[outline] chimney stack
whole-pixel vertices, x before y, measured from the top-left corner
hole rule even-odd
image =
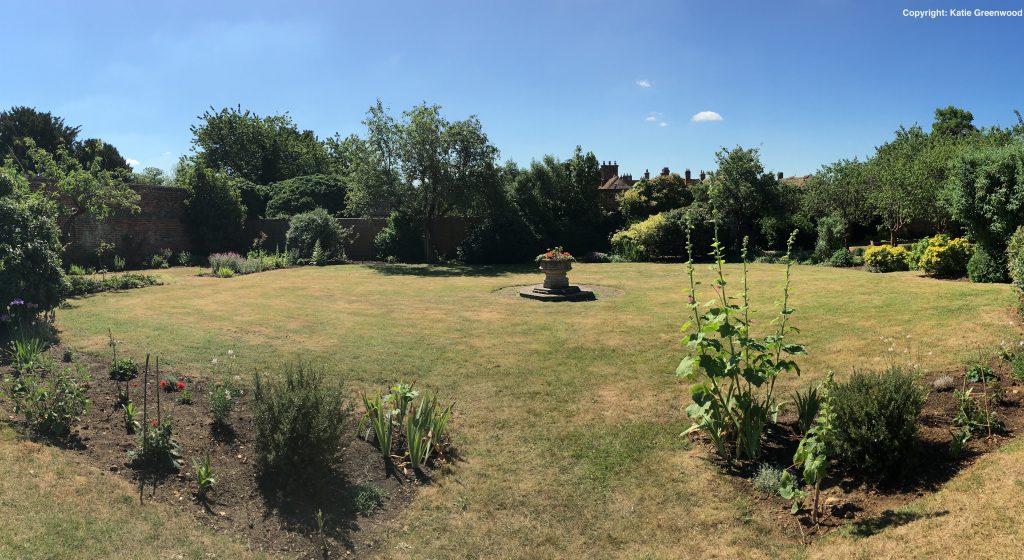
[[[613,178],[618,176],[618,167],[617,163],[609,162],[603,162],[600,168],[601,176],[601,183],[604,184],[609,180]]]
[[[686,168],[684,174],[685,180],[688,184],[691,180],[691,170]]]
[[[782,173],[781,171],[777,173],[777,176],[778,180],[782,180],[784,177],[783,171]]]
[[[650,177],[650,175],[649,170],[645,169],[644,178],[645,179],[649,179]]]
[[[670,172],[669,167],[663,167],[661,171],[661,176],[668,176]]]
[[[700,173],[699,177],[701,182],[703,182],[704,181],[706,177],[706,173],[702,170]]]

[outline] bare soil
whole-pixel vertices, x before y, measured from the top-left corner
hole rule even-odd
[[[822,485],[820,517],[817,525],[812,525],[807,509],[796,515],[790,514],[790,503],[777,495],[766,495],[753,489],[752,482],[758,465],[722,466],[740,491],[753,497],[753,515],[782,527],[796,540],[808,543],[839,529],[863,536],[874,534],[887,527],[901,525],[925,516],[941,516],[948,512],[921,514],[902,508],[911,502],[941,489],[943,485],[986,454],[997,450],[1012,439],[1024,426],[1024,385],[1014,380],[1008,363],[1000,359],[989,364],[997,374],[1002,396],[994,402],[992,409],[1005,425],[1005,430],[991,434],[977,433],[967,442],[965,452],[958,458],[951,457],[949,448],[952,432],[958,428],[952,422],[958,410],[958,404],[952,390],[961,388],[965,377],[964,369],[925,374],[921,381],[930,390],[917,424],[919,451],[916,461],[905,469],[906,475],[886,482],[869,481],[846,473],[833,473]],[[790,466],[800,440],[795,413],[791,412],[770,429],[762,461],[782,467]],[[933,380],[948,375],[955,379],[954,388],[940,391],[932,387]],[[984,392],[984,384],[967,382],[976,395]],[[713,454],[713,448],[705,442],[709,453]]]
[[[297,558],[366,558],[374,553],[380,528],[397,515],[423,485],[430,483],[430,474],[442,475],[440,471],[421,473],[388,467],[377,448],[356,435],[356,417],[352,417],[332,473],[318,480],[295,480],[287,491],[273,490],[262,484],[256,468],[253,422],[245,390],[230,415],[230,430],[214,429],[208,403],[207,379],[184,379],[193,399],[191,405],[178,402],[181,393],[160,391],[155,371],[150,370],[147,422],[157,417],[156,397],[159,392],[159,416],[172,419],[173,438],[179,445],[183,458],[180,472],[154,473],[141,472],[129,467],[128,456],[138,443],[138,435],[127,434],[117,392],[125,385],[108,379],[108,361],[79,355],[78,359],[92,376],[88,392],[91,406],[68,440],[56,443],[69,453],[75,453],[110,476],[119,476],[138,484],[141,507],[150,502],[164,502],[187,512],[216,532],[225,532],[248,544],[252,549]],[[195,478],[191,460],[202,457],[209,452],[217,483],[205,502],[197,500]],[[383,504],[367,516],[360,514],[355,503],[355,485],[373,484],[383,495]],[[141,377],[129,383],[129,393],[142,418],[144,381]],[[10,410],[10,403],[0,401],[0,412],[15,426],[21,419]],[[317,511],[323,512],[324,530],[321,536],[316,519]],[[50,349],[51,355],[59,360],[63,350],[60,346]],[[9,373],[6,368],[0,368],[0,377]]]

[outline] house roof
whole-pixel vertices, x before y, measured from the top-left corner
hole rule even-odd
[[[630,179],[620,176],[616,176],[609,179],[597,188],[602,190],[627,190],[635,183]]]

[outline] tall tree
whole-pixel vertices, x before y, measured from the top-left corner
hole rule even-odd
[[[757,148],[746,149],[739,146],[732,149],[723,148],[716,153],[718,169],[710,175],[710,180],[702,187],[706,192],[706,200],[715,217],[734,237],[737,241],[749,235],[754,246],[770,246],[784,241],[785,231],[788,227],[788,217],[793,209],[791,190],[782,188],[775,173],[767,172],[760,160],[760,154]]]
[[[73,145],[73,152],[75,156],[83,166],[89,167],[95,162],[99,169],[107,171],[114,171],[131,172],[131,167],[127,161],[113,145],[96,138],[92,138],[77,142]]]
[[[954,137],[968,136],[977,132],[977,128],[973,124],[973,114],[969,111],[955,107],[951,105],[944,108],[937,108],[935,111],[935,120],[932,126],[932,134],[937,136]]]
[[[483,192],[497,179],[496,162],[498,151],[490,142],[475,115],[460,121],[450,121],[443,117],[439,106],[422,104],[402,113],[401,120],[390,117],[379,101],[369,111],[365,122],[368,132],[365,144],[365,156],[357,167],[349,192],[349,206],[356,212],[368,214],[382,206],[400,212],[415,222],[422,232],[428,256],[435,253],[434,232],[436,220],[441,216],[467,215]]]
[[[203,153],[206,166],[225,171],[229,175],[263,185],[301,176],[327,172],[329,160],[325,148],[312,131],[299,129],[287,113],[263,117],[239,107],[233,108],[224,108],[218,111],[211,109],[199,116],[200,124],[191,126],[193,148]]]
[[[848,248],[850,243],[849,236],[849,225],[855,223],[864,223],[870,220],[873,211],[868,203],[869,185],[868,165],[855,159],[843,159],[831,164],[823,166],[807,181],[803,190],[804,209],[816,218],[831,216],[838,217],[844,225],[844,245]]]
[[[80,127],[66,125],[63,118],[25,106],[15,106],[8,110],[0,113],[0,160],[12,157],[19,167],[33,173],[32,162],[28,156],[30,148],[24,139],[31,139],[33,148],[38,148],[54,155],[59,147],[70,151],[75,142],[80,131]]]

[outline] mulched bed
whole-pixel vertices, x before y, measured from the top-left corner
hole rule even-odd
[[[952,389],[940,391],[932,388],[932,382],[939,377],[952,376],[955,381],[954,389],[960,389],[966,375],[963,369],[924,374],[922,381],[930,390],[918,423],[919,459],[902,479],[878,484],[835,472],[822,485],[821,502],[824,506],[817,526],[812,526],[806,510],[797,516],[790,513],[790,503],[777,495],[767,495],[754,490],[752,480],[758,465],[723,466],[737,490],[752,497],[753,516],[785,528],[794,540],[808,543],[841,528],[856,535],[865,536],[876,533],[887,527],[902,525],[924,516],[900,508],[915,500],[938,490],[961,471],[971,466],[986,454],[995,451],[1012,439],[1019,430],[1024,429],[1024,385],[1012,378],[1009,364],[999,358],[989,364],[998,376],[1004,396],[992,409],[1006,425],[1005,431],[988,436],[977,432],[967,443],[966,450],[959,459],[952,458],[949,452],[951,433],[956,427],[951,423],[959,407]],[[762,461],[781,467],[790,465],[800,440],[795,414],[791,410],[769,431]],[[983,383],[968,383],[977,395],[983,391]],[[706,443],[708,455],[714,455],[713,447]],[[936,516],[944,513],[927,514]]]
[[[365,558],[375,553],[377,529],[395,517],[424,484],[430,484],[430,475],[441,476],[441,472],[418,474],[388,469],[377,448],[356,436],[356,414],[351,419],[331,479],[314,484],[302,480],[287,494],[261,490],[256,470],[253,429],[247,394],[243,394],[230,416],[231,429],[226,434],[214,429],[207,398],[206,379],[186,380],[193,404],[178,404],[178,392],[161,392],[161,416],[173,419],[173,437],[182,450],[183,464],[182,472],[157,475],[139,473],[127,465],[127,454],[136,447],[138,436],[125,433],[123,412],[115,405],[120,384],[107,378],[108,361],[87,356],[77,356],[92,376],[88,393],[92,405],[63,448],[100,469],[105,475],[121,477],[139,485],[142,503],[160,501],[187,512],[217,532],[225,532],[258,550],[299,558],[323,558],[324,542],[331,558]],[[195,499],[195,480],[191,461],[209,452],[217,483],[205,504]],[[383,504],[368,516],[361,515],[356,508],[354,486],[371,483],[383,493]],[[130,383],[130,396],[142,417],[142,377]],[[155,398],[157,378],[150,372],[149,419],[156,416]],[[18,420],[6,402],[0,404],[0,411],[16,426]],[[315,517],[320,510],[325,518],[324,537],[319,534]],[[50,353],[59,361],[63,347],[51,348]],[[249,379],[241,379],[235,385],[245,389]],[[9,374],[8,368],[0,368],[0,376]]]

